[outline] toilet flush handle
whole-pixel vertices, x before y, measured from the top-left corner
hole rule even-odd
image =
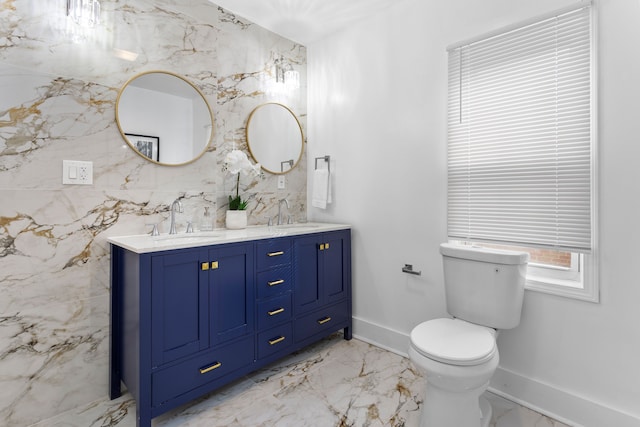
[[[414,275],[421,275],[422,272],[420,271],[414,271],[413,269],[413,265],[409,264],[405,264],[403,268],[402,267],[402,272]]]

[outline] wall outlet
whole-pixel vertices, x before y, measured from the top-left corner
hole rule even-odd
[[[93,163],[89,161],[85,161],[63,160],[63,175],[62,184],[91,185],[93,184]]]
[[[279,175],[278,177],[277,184],[277,188],[280,189],[285,189],[286,185],[285,175]]]

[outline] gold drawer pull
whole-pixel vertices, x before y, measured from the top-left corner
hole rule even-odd
[[[267,253],[268,258],[269,257],[272,257],[279,256],[284,254],[284,251],[277,251],[279,252],[275,252]]]
[[[268,341],[270,345],[274,345],[281,342],[285,340],[285,337],[283,336],[278,337],[280,338],[276,338]]]
[[[316,322],[321,325],[324,324],[330,321],[331,321],[331,317],[327,316],[327,317],[320,319]]]
[[[267,282],[269,287],[281,284],[285,282],[284,278],[276,281]]]
[[[200,368],[199,370],[201,374],[204,374],[214,370],[220,367],[221,367],[221,362],[217,362],[212,365],[208,367],[204,368]]]
[[[201,270],[205,271],[209,270],[210,266],[208,262],[204,262],[206,263],[201,263]]]
[[[284,312],[285,310],[284,308],[280,308],[272,311],[268,311],[268,315],[271,316],[273,316]]]

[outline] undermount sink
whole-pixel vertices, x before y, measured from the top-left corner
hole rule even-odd
[[[290,229],[312,229],[317,228],[320,226],[316,224],[298,223],[294,223],[296,224],[285,224],[277,226],[276,227],[276,228],[285,230]]]
[[[182,242],[187,241],[187,242],[191,241],[193,242],[207,240],[215,239],[220,237],[224,234],[220,233],[202,232],[204,233],[195,233],[175,234],[169,235],[153,236],[152,239],[156,242],[174,242],[178,241]]]

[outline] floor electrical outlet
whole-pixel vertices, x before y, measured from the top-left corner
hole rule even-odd
[[[63,160],[63,175],[62,184],[91,185],[93,184],[93,162],[85,161]]]

